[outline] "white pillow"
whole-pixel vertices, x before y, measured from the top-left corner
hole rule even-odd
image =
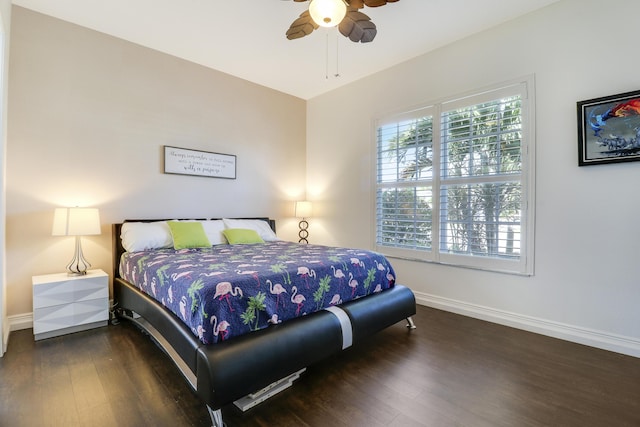
[[[224,218],[223,220],[226,228],[231,229],[248,229],[256,231],[265,242],[270,241],[276,241],[280,240],[271,228],[268,222],[261,220],[235,219],[230,219]]]
[[[206,220],[201,222],[207,237],[212,245],[224,244],[228,243],[222,232],[225,228],[224,220]]]
[[[134,252],[164,248],[173,248],[173,239],[170,230],[165,220],[155,222],[126,222],[122,224],[121,231],[121,238],[124,249],[129,252]]]

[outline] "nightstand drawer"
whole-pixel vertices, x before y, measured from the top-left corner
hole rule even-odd
[[[108,309],[108,298],[78,302],[36,309],[34,312],[34,334],[36,335],[51,331],[103,321],[107,321],[109,316]]]
[[[45,283],[34,286],[33,292],[33,300],[34,310],[40,308],[81,301],[108,298],[108,281],[105,275],[104,280],[68,281]]]

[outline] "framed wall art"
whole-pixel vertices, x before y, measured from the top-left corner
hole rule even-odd
[[[635,161],[640,160],[640,91],[636,91],[577,102],[579,166]]]
[[[216,153],[168,146],[164,146],[164,173],[169,174],[178,174],[231,179],[236,179],[236,156],[234,155]]]

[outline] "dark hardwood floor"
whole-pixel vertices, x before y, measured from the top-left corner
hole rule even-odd
[[[223,408],[223,416],[228,426],[329,426],[333,427],[490,426],[640,426],[640,359],[562,341],[420,306],[414,319],[419,329],[409,332],[401,322],[378,334],[366,343],[308,368],[293,387],[245,413],[232,406]],[[8,351],[0,361],[0,426],[208,426],[209,419],[205,406],[196,398],[169,360],[149,339],[128,322],[117,325],[35,342],[30,329],[11,333]]]

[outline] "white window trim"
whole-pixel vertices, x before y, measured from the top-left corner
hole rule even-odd
[[[373,160],[372,165],[372,195],[371,202],[372,222],[375,250],[393,258],[432,263],[504,273],[530,276],[534,274],[535,194],[535,122],[535,79],[533,74],[505,82],[443,99],[385,114],[381,114],[372,121]],[[377,129],[384,124],[393,123],[409,117],[416,117],[418,112],[432,110],[434,121],[439,119],[443,108],[449,110],[482,102],[483,97],[488,93],[501,96],[499,91],[504,89],[505,93],[513,94],[513,88],[521,85],[523,102],[521,109],[523,120],[522,132],[524,144],[522,148],[522,171],[520,175],[523,189],[523,207],[521,215],[521,223],[524,231],[520,242],[521,254],[519,261],[512,260],[447,254],[439,251],[439,232],[432,232],[432,250],[413,250],[377,245],[376,233],[377,229],[377,161]],[[434,190],[432,224],[439,224],[440,208],[439,197]],[[441,136],[439,126],[433,133],[433,154],[439,156]],[[439,189],[440,183],[440,173],[435,173],[431,182]]]

